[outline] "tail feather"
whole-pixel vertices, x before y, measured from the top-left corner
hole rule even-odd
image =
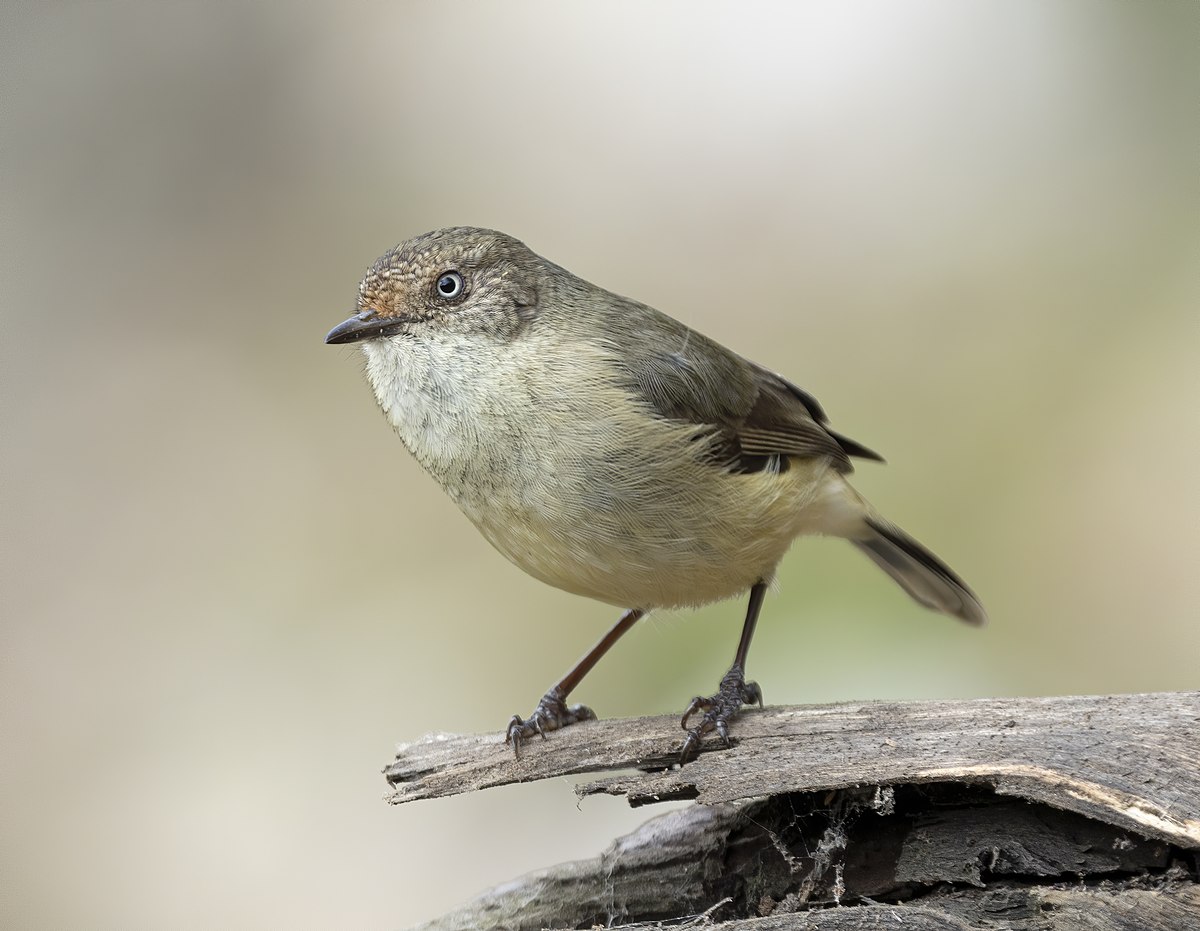
[[[853,543],[899,584],[917,603],[975,625],[984,624],[986,613],[978,599],[962,579],[936,556],[899,528],[875,516],[867,516],[864,521],[871,532],[870,536],[852,539]]]

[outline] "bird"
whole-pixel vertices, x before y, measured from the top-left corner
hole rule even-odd
[[[589,706],[566,704],[570,694],[613,644],[651,611],[697,606],[742,595],[749,600],[733,662],[713,694],[692,699],[682,717],[681,764],[693,759],[711,733],[731,747],[729,727],[744,705],[763,703],[762,690],[745,675],[748,653],[768,586],[794,539],[805,534],[841,537],[855,546],[921,605],[976,626],[987,618],[978,597],[944,562],[877,511],[848,482],[855,459],[883,461],[877,453],[831,428],[824,409],[810,393],[658,310],[596,286],[533,252],[519,240],[497,230],[454,226],[404,241],[374,261],[360,282],[354,313],[327,333],[326,344],[359,344],[378,405],[407,448],[496,550],[530,575],[554,587],[622,609],[618,622],[540,700],[529,716],[512,715],[504,734],[519,759],[523,741],[597,717]]]

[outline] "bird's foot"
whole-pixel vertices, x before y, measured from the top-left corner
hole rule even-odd
[[[715,731],[727,747],[731,746],[728,734],[728,724],[739,712],[743,704],[763,705],[762,693],[757,683],[745,681],[743,668],[735,663],[723,678],[716,694],[706,697],[694,697],[682,717],[681,725],[688,732],[680,751],[680,764],[685,764],[697,755],[704,735]],[[688,720],[694,713],[703,711],[699,724],[688,729]]]
[[[523,719],[518,715],[513,715],[508,725],[506,733],[506,743],[512,745],[516,756],[519,760],[522,741],[538,734],[544,739],[546,731],[553,731],[583,721],[597,719],[593,710],[584,705],[567,706],[556,688],[552,688],[541,699],[529,718]]]

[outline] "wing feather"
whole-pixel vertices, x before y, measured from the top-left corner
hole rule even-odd
[[[815,398],[778,375],[739,356],[719,344],[654,310],[649,315],[632,313],[628,319],[639,321],[637,338],[613,341],[625,344],[614,346],[628,366],[629,388],[662,417],[710,427],[719,439],[717,460],[740,471],[756,471],[785,464],[788,458],[829,457],[840,471],[852,471],[850,456],[883,461],[872,450],[827,428],[825,412]]]

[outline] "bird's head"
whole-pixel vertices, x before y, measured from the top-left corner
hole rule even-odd
[[[333,328],[325,337],[325,343],[345,343],[394,337],[421,338],[437,331],[486,334],[499,339],[511,339],[532,319],[536,311],[543,261],[521,242],[505,234],[487,229],[463,227],[433,231],[400,244],[374,262],[359,285],[356,314]]]

